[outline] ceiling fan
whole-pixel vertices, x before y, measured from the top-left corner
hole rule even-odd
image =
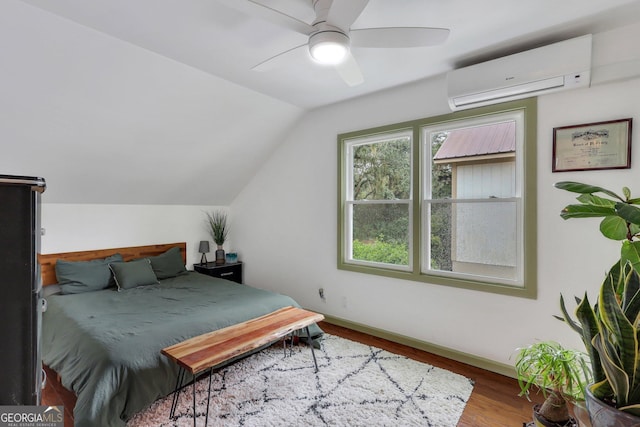
[[[350,47],[385,48],[401,48],[431,46],[441,43],[448,37],[449,30],[444,28],[416,27],[387,27],[351,29],[352,25],[368,4],[370,0],[311,0],[316,16],[315,20],[310,24],[254,0],[217,0],[225,5],[250,15],[257,16],[270,22],[308,36],[308,42],[278,54],[256,65],[252,69],[258,71],[265,71],[292,61],[300,51],[308,50],[311,57],[317,63],[334,66],[343,80],[350,86],[361,84],[364,80],[360,67],[351,53]]]

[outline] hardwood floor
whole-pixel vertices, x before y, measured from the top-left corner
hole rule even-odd
[[[42,392],[41,405],[52,406],[64,405],[64,427],[70,427],[74,425],[73,418],[73,410],[75,406],[76,400],[74,393],[64,388],[57,379],[57,374],[46,366],[44,368],[46,372],[47,378],[45,387]]]
[[[320,322],[320,326],[325,332],[370,345],[454,372],[472,379],[475,383],[473,392],[460,420],[457,427],[520,427],[525,423],[531,420],[531,412],[533,404],[522,397],[518,397],[519,389],[516,380],[478,368],[457,362],[419,350],[369,335],[324,322]],[[73,426],[73,409],[76,400],[74,394],[64,388],[56,379],[56,374],[47,368],[47,385],[43,391],[42,400],[42,405],[65,405],[65,427]],[[536,396],[537,402],[541,402],[540,396]]]

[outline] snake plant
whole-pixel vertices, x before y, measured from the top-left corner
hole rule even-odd
[[[563,219],[594,217],[602,217],[599,230],[606,238],[622,241],[620,260],[613,265],[601,286],[597,302],[592,307],[586,295],[581,299],[576,299],[578,304],[575,313],[577,322],[572,319],[567,310],[562,295],[560,301],[563,317],[558,317],[581,335],[592,363],[594,382],[590,388],[595,397],[613,405],[620,410],[640,416],[640,331],[638,327],[640,322],[640,233],[640,199],[632,198],[628,188],[623,188],[623,197],[601,187],[573,182],[561,182],[556,184],[557,188],[580,194],[577,200],[581,203],[567,206],[560,212]]]

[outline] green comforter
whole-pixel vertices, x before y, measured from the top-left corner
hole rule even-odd
[[[78,395],[74,416],[76,427],[93,427],[124,426],[127,419],[159,398],[172,392],[177,378],[178,367],[159,353],[162,348],[201,334],[266,314],[282,307],[299,305],[289,297],[192,272],[185,275],[161,281],[159,285],[145,286],[118,292],[113,289],[70,295],[56,295],[48,297],[48,309],[43,315],[42,338],[42,357],[44,362],[61,376],[62,384]],[[321,330],[314,325],[311,335],[321,334]]]

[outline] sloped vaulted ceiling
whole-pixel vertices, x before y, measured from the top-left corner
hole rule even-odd
[[[0,76],[0,174],[41,175],[47,180],[46,203],[65,203],[228,205],[304,110],[300,108],[264,95],[18,1],[4,0],[0,4],[0,51],[3,55]]]
[[[361,86],[346,87],[334,70],[303,63],[265,73],[252,72],[251,66],[304,40],[284,29],[226,7],[215,0],[1,0],[0,11],[0,173],[43,176],[48,182],[46,203],[159,204],[229,205],[306,110],[440,74],[455,67],[591,32],[596,32],[640,20],[640,0],[446,0],[371,0],[353,27],[438,25],[452,30],[443,46],[412,49],[361,49],[355,52],[366,80]],[[259,0],[306,20],[312,19],[311,0]]]

